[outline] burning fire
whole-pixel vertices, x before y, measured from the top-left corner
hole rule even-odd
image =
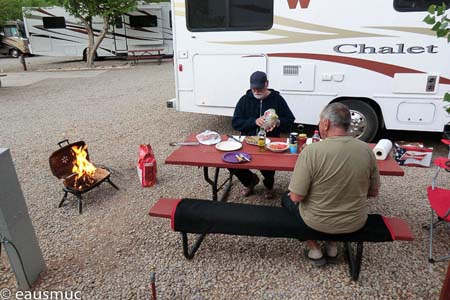
[[[76,160],[73,162],[73,166],[72,171],[75,174],[74,187],[78,189],[81,189],[86,186],[89,186],[95,183],[94,174],[96,170],[95,166],[87,160],[87,144],[81,147],[73,146],[72,149],[76,156]]]

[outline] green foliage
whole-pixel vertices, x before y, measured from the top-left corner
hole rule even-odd
[[[115,19],[123,14],[128,12],[134,9],[137,4],[137,0],[63,0],[63,5],[67,11],[76,17],[81,18],[90,22],[94,16],[99,16],[111,22]]]
[[[441,3],[443,4],[438,6],[436,5],[431,5],[428,9],[428,15],[422,20],[427,24],[432,26],[431,30],[435,32],[438,38],[446,38],[450,44],[450,29],[449,25],[450,20],[445,13],[447,9],[445,3]],[[445,93],[443,101],[447,103],[444,107],[445,111],[450,114],[450,93]]]
[[[12,20],[22,19],[23,16],[22,11],[22,7],[34,7],[51,6],[60,4],[61,0],[0,0],[0,24],[1,24],[7,21]]]

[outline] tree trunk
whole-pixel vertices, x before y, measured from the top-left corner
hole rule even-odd
[[[85,26],[85,28],[88,34],[88,46],[86,50],[85,57],[86,55],[86,63],[88,67],[93,68],[94,66],[94,52],[90,50],[94,48],[94,33],[92,27],[92,20],[87,19],[80,17]]]
[[[97,50],[104,38],[108,32],[109,28],[109,18],[107,17],[103,17],[103,29],[100,33],[92,47],[89,48],[93,50],[91,52],[90,50],[90,55],[89,60],[91,63],[90,67],[93,67],[94,65],[93,61],[94,61],[96,55],[95,54]]]

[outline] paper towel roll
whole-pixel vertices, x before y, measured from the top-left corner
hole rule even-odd
[[[377,160],[385,160],[391,150],[393,145],[391,141],[387,139],[381,139],[375,146],[373,149],[373,151],[375,155]]]

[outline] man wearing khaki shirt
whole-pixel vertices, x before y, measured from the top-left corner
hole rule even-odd
[[[283,205],[310,228],[322,232],[332,234],[339,234],[355,232],[364,226],[367,219],[367,197],[377,197],[380,184],[379,174],[375,157],[367,144],[348,135],[347,131],[351,121],[350,111],[347,106],[340,103],[334,103],[327,106],[320,115],[319,131],[323,140],[307,146],[299,156],[289,186],[289,197],[283,198]],[[305,254],[316,266],[324,265],[327,261],[322,253],[317,241],[307,241],[308,249]],[[336,242],[327,242],[325,247],[329,264],[335,262],[337,254]]]

